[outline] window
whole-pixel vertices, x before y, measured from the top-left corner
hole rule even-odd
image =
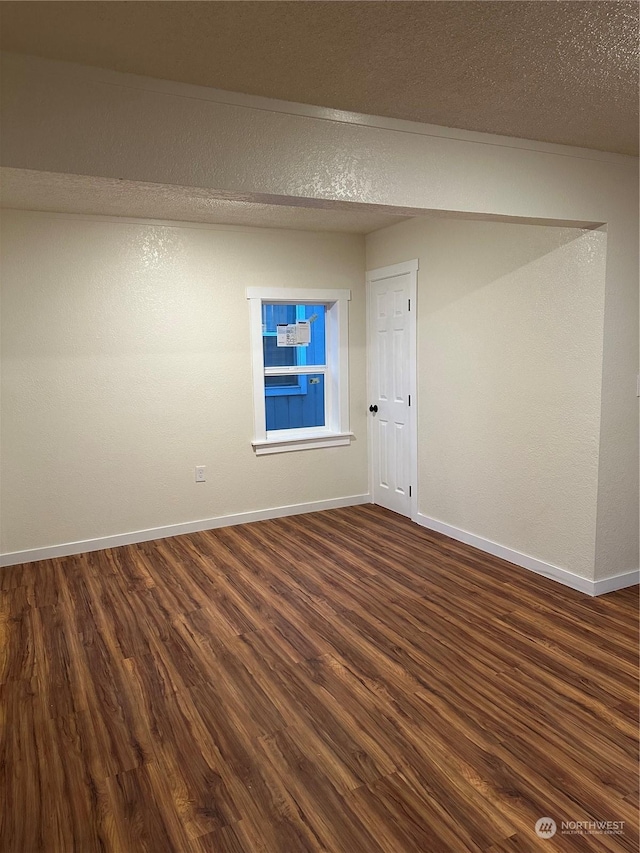
[[[349,430],[348,359],[348,290],[316,290],[277,288],[248,288],[247,295],[250,305],[254,384],[254,413],[255,417],[253,446],[257,455],[287,451],[349,444],[352,434]]]

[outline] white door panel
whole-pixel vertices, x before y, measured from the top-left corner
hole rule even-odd
[[[375,410],[370,412],[373,424],[370,434],[372,441],[372,485],[374,502],[407,516],[411,515],[410,481],[412,477],[412,413],[410,409],[411,378],[415,375],[411,365],[414,315],[410,309],[410,300],[414,299],[415,312],[415,271],[375,278],[376,272],[369,274],[370,302],[369,333],[370,347],[369,359],[370,369],[370,406]]]
[[[389,489],[388,466],[388,422],[381,419],[376,419],[375,430],[377,426],[378,438],[378,463],[379,467],[378,478],[378,485],[380,488]]]

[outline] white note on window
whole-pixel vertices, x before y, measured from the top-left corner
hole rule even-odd
[[[283,347],[298,346],[298,331],[297,324],[277,324],[277,347]]]
[[[297,328],[296,324],[290,324],[287,326],[286,339],[286,346],[296,346],[298,342],[297,335]]]
[[[298,345],[308,346],[310,342],[310,323],[307,319],[303,321],[299,321],[296,323],[297,331],[297,341]]]

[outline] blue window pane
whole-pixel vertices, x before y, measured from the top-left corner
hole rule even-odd
[[[265,388],[266,430],[298,429],[309,427],[321,427],[325,425],[324,375],[319,374],[294,377],[299,384],[303,380],[305,389],[304,393],[274,395],[269,393],[269,389]],[[293,377],[276,376],[264,378],[280,381]]]
[[[325,320],[326,310],[324,305],[269,304],[263,303],[262,310],[264,367],[324,365],[326,361],[325,338]],[[310,344],[302,346],[277,347],[277,326],[283,324],[293,324],[303,320],[309,321],[310,331]]]
[[[282,387],[288,388],[297,387],[300,382],[300,377],[296,375],[279,375],[277,376],[269,376],[265,377],[265,389],[281,388]]]
[[[289,323],[296,323],[296,306],[291,304],[273,304],[263,303],[262,308],[262,314],[263,332],[274,333],[278,324]]]
[[[277,347],[277,339],[275,335],[263,335],[263,345],[264,363],[265,367],[297,366],[298,364],[296,357],[298,348],[294,347]]]

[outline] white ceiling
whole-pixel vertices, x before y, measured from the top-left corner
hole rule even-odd
[[[638,152],[638,3],[613,0],[431,0],[379,2],[142,2],[29,2],[2,0],[0,44],[4,49],[194,84],[351,111],[630,154]]]

